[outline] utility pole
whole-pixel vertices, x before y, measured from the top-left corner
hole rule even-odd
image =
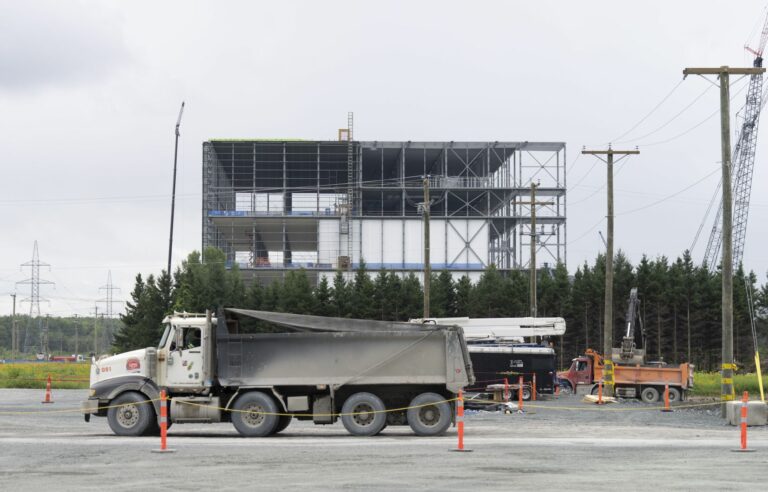
[[[423,180],[423,186],[424,200],[423,204],[424,238],[424,284],[423,317],[424,321],[430,317],[430,295],[431,273],[430,250],[430,207],[431,205],[429,193],[429,176],[425,176]]]
[[[530,250],[529,273],[529,282],[530,314],[533,318],[537,317],[537,280],[536,257],[536,205],[552,205],[554,202],[549,201],[545,202],[536,202],[536,191],[538,184],[531,182],[530,202],[516,202],[521,205],[530,205],[531,214],[530,233]]]
[[[733,374],[735,367],[733,352],[733,285],[732,194],[731,176],[732,172],[730,135],[730,95],[729,74],[748,75],[763,74],[766,69],[761,67],[739,68],[722,66],[711,68],[687,68],[683,70],[684,78],[688,75],[717,75],[720,81],[721,141],[722,185],[722,258],[721,262],[722,280],[722,349],[721,380],[721,417],[726,418],[726,402],[734,399]]]
[[[174,226],[175,204],[176,179],[177,171],[177,164],[178,144],[180,133],[180,125],[185,103],[182,102],[175,128],[175,140],[174,161],[173,174],[172,197],[171,219],[170,224],[169,247],[167,267],[168,275],[172,277],[171,265],[172,255],[173,233]]]
[[[98,358],[98,305],[95,306],[94,315],[94,353],[97,358]]]
[[[75,323],[75,355],[76,357],[79,353],[79,340],[78,335],[79,335],[78,331],[79,325],[78,315],[74,313]]]
[[[609,146],[607,150],[583,150],[581,154],[591,154],[607,163],[607,237],[605,263],[605,297],[604,304],[603,347],[605,393],[609,396],[614,396],[614,367],[612,359],[613,337],[614,322],[613,315],[613,260],[614,238],[614,211],[613,188],[613,175],[614,155],[621,155],[617,162],[630,155],[639,154],[639,150],[614,150]],[[606,159],[602,159],[602,155],[606,155]]]
[[[12,324],[12,334],[11,355],[11,359],[15,360],[15,356],[17,347],[17,335],[16,312],[16,298],[17,294],[15,293],[10,295],[13,299]]]

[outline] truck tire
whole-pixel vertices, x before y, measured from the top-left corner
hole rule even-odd
[[[669,389],[669,399],[670,403],[674,403],[679,402],[681,401],[682,397],[681,391],[677,388],[671,387]]]
[[[281,415],[283,416],[279,416],[278,423],[275,429],[274,433],[276,434],[284,430],[288,427],[292,420],[292,417],[289,415]]]
[[[452,413],[451,406],[446,402],[444,397],[435,393],[428,392],[416,396],[410,403],[407,413],[407,420],[410,426],[415,433],[420,436],[432,436],[439,435],[445,432],[451,424],[452,418]]]
[[[525,385],[522,389],[522,399],[525,401],[530,401],[532,397],[532,391],[530,387]]]
[[[350,434],[360,436],[372,436],[378,434],[384,427],[386,423],[385,405],[380,398],[373,394],[365,392],[360,392],[352,395],[343,403],[341,420],[344,426]]]
[[[109,426],[116,435],[125,436],[139,436],[149,434],[153,429],[153,424],[156,420],[154,409],[151,403],[139,403],[148,401],[148,397],[138,392],[125,392],[110,402],[110,407],[107,413]]]
[[[659,401],[659,391],[655,387],[647,386],[642,389],[640,395],[641,400],[646,403],[654,403]]]
[[[278,408],[273,398],[263,392],[253,391],[240,396],[235,402],[232,407],[231,419],[234,426],[239,433],[245,437],[265,437],[271,435],[276,429],[279,423]]]

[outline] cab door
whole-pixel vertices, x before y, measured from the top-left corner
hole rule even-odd
[[[203,389],[203,368],[204,340],[201,327],[197,326],[182,326],[177,328],[174,339],[169,348],[166,377],[167,385],[172,388],[189,389]]]

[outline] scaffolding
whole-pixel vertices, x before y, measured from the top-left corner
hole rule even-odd
[[[385,269],[401,273],[423,269],[421,213],[417,204],[423,200],[423,177],[428,175],[432,204],[432,268],[475,278],[491,263],[502,271],[530,268],[530,239],[537,241],[537,269],[566,261],[566,219],[565,144],[561,142],[382,142],[353,140],[351,114],[347,129],[339,131],[339,141],[277,140],[211,140],[203,143],[203,247],[214,246],[225,251],[228,267],[237,264],[247,277],[255,275],[266,282],[290,269],[303,268],[318,275],[354,269],[364,260],[371,271]],[[537,230],[531,235],[529,195],[531,183],[538,183],[537,196],[552,203],[537,209]]]

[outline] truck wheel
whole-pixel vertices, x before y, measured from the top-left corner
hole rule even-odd
[[[231,417],[232,422],[237,431],[244,437],[264,437],[273,433],[277,427],[279,419],[277,415],[278,409],[274,400],[263,392],[253,391],[240,396],[235,402],[232,408],[233,410]]]
[[[568,382],[561,382],[560,385],[560,393],[564,395],[574,394],[573,389],[570,383]]]
[[[274,432],[275,434],[280,432],[284,430],[288,427],[291,422],[292,418],[290,415],[282,415],[284,416],[279,416],[277,427],[276,427]]]
[[[522,397],[524,401],[530,401],[532,397],[532,391],[530,387],[523,387],[522,392]]]
[[[351,395],[345,402],[342,408],[342,415],[341,419],[344,426],[350,434],[361,436],[372,436],[377,434],[382,430],[386,423],[385,405],[380,398],[373,394],[365,392],[362,392]]]
[[[144,435],[151,431],[153,427],[152,423],[155,419],[155,413],[151,403],[139,403],[144,402],[149,399],[142,394],[135,392],[127,392],[120,395],[110,402],[110,407],[107,414],[109,426],[116,435],[125,436],[139,436]]]
[[[407,414],[407,419],[410,426],[417,435],[424,436],[432,436],[444,433],[451,424],[452,416],[451,406],[446,402],[444,397],[435,393],[422,393],[414,398],[411,402]]]
[[[659,401],[659,391],[654,387],[645,387],[641,390],[640,397],[641,400],[646,403],[653,403]]]
[[[670,403],[680,402],[681,400],[681,394],[680,390],[676,388],[670,387],[669,390],[669,399]]]

